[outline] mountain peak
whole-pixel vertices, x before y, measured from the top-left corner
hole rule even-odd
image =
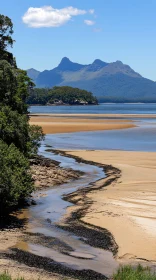
[[[72,63],[69,59],[70,58],[65,57],[63,58],[62,59],[59,65],[57,66],[62,68],[63,66],[63,68],[67,66]]]
[[[69,58],[67,57],[63,57],[60,63],[64,63],[71,62]]]
[[[31,68],[26,71],[35,71],[39,72],[39,71],[33,68]]]
[[[115,63],[118,65],[125,65],[121,62],[123,61],[117,60]]]
[[[77,63],[75,63],[71,61],[70,60],[70,59],[66,57],[64,57],[61,61],[57,68],[59,69],[57,70],[66,71],[77,71],[83,68],[85,66]]]
[[[118,60],[114,62],[107,63],[99,59],[95,59],[91,64],[87,65],[83,65],[70,61],[70,58],[64,57],[58,66],[51,70],[44,71],[39,74],[34,69],[30,69],[28,74],[32,79],[33,77],[37,87],[46,87],[50,88],[56,86],[69,86],[77,88],[84,89],[91,92],[102,102],[156,102],[156,83],[147,79],[143,78],[140,74],[136,73],[131,67],[125,64]]]
[[[99,59],[95,59],[93,63],[87,67],[88,71],[92,71],[95,72],[103,68],[109,64],[105,62],[103,62],[103,61]]]
[[[104,62],[103,61],[99,59],[95,59],[93,63],[94,64],[102,64],[102,65],[106,63]]]

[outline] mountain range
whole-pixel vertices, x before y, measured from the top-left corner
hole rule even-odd
[[[42,72],[36,70],[32,68],[27,71],[29,77],[35,82],[36,86],[40,88],[45,87],[51,88],[55,86],[65,86],[65,85],[87,90],[92,92],[96,96],[100,102],[156,102],[156,82],[150,80],[143,77],[138,73],[133,70],[130,66],[124,64],[120,61],[109,63],[104,62],[100,59],[96,59],[92,64],[87,65],[83,65],[70,61],[68,57],[64,57],[61,61],[59,65],[55,68],[51,70],[46,70]]]

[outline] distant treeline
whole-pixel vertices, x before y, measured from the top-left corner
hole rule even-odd
[[[31,92],[30,96],[28,97],[27,102],[30,105],[67,105],[65,104],[74,105],[94,105],[98,104],[96,97],[94,97],[92,93],[85,90],[82,90],[78,88],[68,87],[70,86],[66,86],[58,87],[56,86],[51,89],[45,88],[34,88]]]

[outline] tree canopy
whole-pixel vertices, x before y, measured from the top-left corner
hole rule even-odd
[[[14,42],[13,38],[12,40],[12,35],[14,31],[13,30],[13,24],[10,18],[6,16],[0,14],[0,59],[4,59],[8,61],[9,61],[9,63],[13,65],[13,64],[16,65],[16,63],[13,57],[13,54],[7,51],[8,46],[12,47]]]
[[[54,104],[59,105],[65,104],[74,105],[93,105],[98,104],[96,97],[94,97],[92,93],[82,89],[66,86],[58,87],[56,86],[51,89],[41,88],[34,88],[29,96],[27,100],[28,104],[32,104],[31,105],[35,104],[45,105],[49,104],[50,105]]]
[[[13,29],[13,25],[11,19],[4,15],[0,15],[0,164],[1,168],[0,173],[0,195],[1,215],[4,208],[17,205],[20,200],[28,196],[33,191],[33,186],[29,163],[29,159],[33,153],[36,153],[40,144],[40,140],[42,140],[44,136],[41,128],[37,126],[29,126],[28,106],[26,102],[34,85],[30,78],[27,75],[26,71],[17,68],[16,61],[12,54],[7,51],[8,46],[13,46],[14,39],[12,39]]]

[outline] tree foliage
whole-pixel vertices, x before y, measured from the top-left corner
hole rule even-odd
[[[19,151],[13,143],[12,144],[8,146],[7,144],[2,141],[0,141],[0,167],[1,165],[0,172],[0,200],[1,206],[5,207],[17,205],[18,201],[26,197],[32,192],[33,188],[32,180],[31,175],[29,169],[29,162],[27,158]]]
[[[62,104],[77,105],[90,104],[88,105],[96,104],[98,103],[96,98],[94,97],[92,93],[85,90],[82,90],[78,88],[75,88],[67,86],[57,87],[56,86],[51,89],[41,88],[34,88],[29,96],[28,101],[27,99],[28,104],[38,104],[42,105],[51,104]]]
[[[13,38],[12,40],[13,28],[13,24],[10,18],[6,16],[0,14],[0,59],[3,59],[9,61],[9,63],[15,66],[16,64],[13,57],[12,53],[8,52],[7,49],[8,46],[12,47],[14,42]]]
[[[13,34],[13,24],[10,18],[6,16],[2,15],[0,15],[0,48],[2,51],[6,50],[8,46],[11,46],[12,48],[13,44],[14,40],[13,40],[11,35]]]
[[[12,54],[7,51],[7,47],[13,45],[14,40],[12,39],[13,29],[12,20],[5,16],[0,15],[0,168],[0,206],[7,207],[17,205],[20,200],[28,196],[33,191],[33,187],[29,163],[29,158],[32,154],[37,152],[40,142],[43,138],[43,133],[41,128],[37,126],[32,127],[29,125],[28,106],[26,101],[34,85],[30,78],[27,75],[26,71],[17,68],[16,62]]]

